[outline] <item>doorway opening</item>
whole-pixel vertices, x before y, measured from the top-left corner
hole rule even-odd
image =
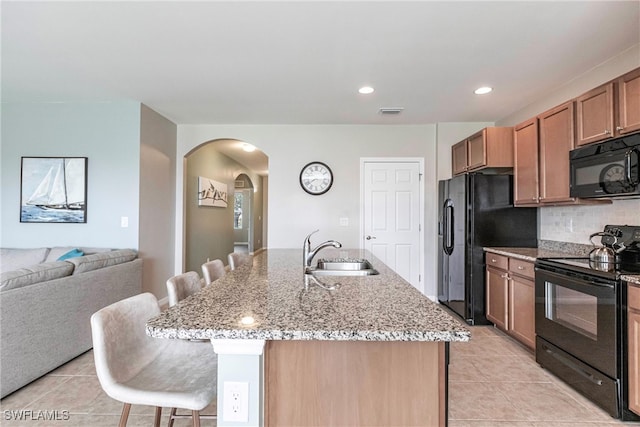
[[[248,152],[243,149],[248,144],[242,141],[231,139],[217,139],[205,142],[186,154],[184,160],[184,242],[182,271],[200,271],[202,264],[208,260],[221,259],[225,264],[229,253],[238,251],[251,253],[266,248],[266,216],[268,201],[267,193],[268,179],[268,156],[258,149]],[[213,182],[222,202],[210,206],[199,202],[200,184],[204,179]],[[238,196],[239,209],[236,208],[236,192]]]
[[[235,179],[234,186],[235,191],[234,196],[234,216],[233,220],[234,238],[234,252],[245,253],[254,253],[254,240],[253,236],[254,228],[252,224],[251,218],[253,218],[253,185],[249,177],[245,174],[241,174]]]

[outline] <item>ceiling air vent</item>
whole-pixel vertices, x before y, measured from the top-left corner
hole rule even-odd
[[[397,115],[401,113],[404,109],[403,107],[393,107],[391,108],[381,108],[379,109],[379,113],[383,115]]]

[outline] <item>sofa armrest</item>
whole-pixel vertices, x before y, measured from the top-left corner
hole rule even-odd
[[[0,274],[0,292],[2,292],[14,289],[60,278],[71,275],[74,268],[72,264],[62,261],[38,264]]]

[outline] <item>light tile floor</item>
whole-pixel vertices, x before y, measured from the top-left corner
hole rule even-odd
[[[610,427],[614,425],[640,426],[640,423],[624,423],[617,421],[537,365],[532,353],[500,331],[490,326],[471,327],[472,339],[467,343],[452,343],[449,378],[449,427]],[[72,427],[117,426],[122,405],[104,394],[96,377],[92,352],[90,351],[1,400],[0,426],[57,426]],[[11,411],[30,408],[35,416],[37,411],[58,411],[59,418],[65,417],[63,411],[69,411],[69,420],[33,420],[19,421],[11,420]],[[153,408],[133,405],[128,426],[152,426]],[[176,420],[176,427],[191,426],[190,419]],[[216,426],[215,420],[202,420],[202,427]],[[214,414],[216,410],[214,402],[204,413]],[[163,426],[167,423],[168,409],[164,409]]]
[[[449,386],[449,427],[610,427],[615,425],[638,426],[640,423],[621,422],[616,420],[536,364],[533,353],[499,330],[491,326],[472,326],[472,340],[467,343],[452,343],[450,347]]]

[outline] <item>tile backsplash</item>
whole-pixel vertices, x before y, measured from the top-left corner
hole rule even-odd
[[[595,232],[603,230],[604,226],[608,224],[625,225],[640,225],[640,199],[632,199],[630,200],[616,200],[612,204],[569,206],[547,207],[539,208],[539,240],[545,240],[562,241],[583,244],[589,244],[589,235]]]

